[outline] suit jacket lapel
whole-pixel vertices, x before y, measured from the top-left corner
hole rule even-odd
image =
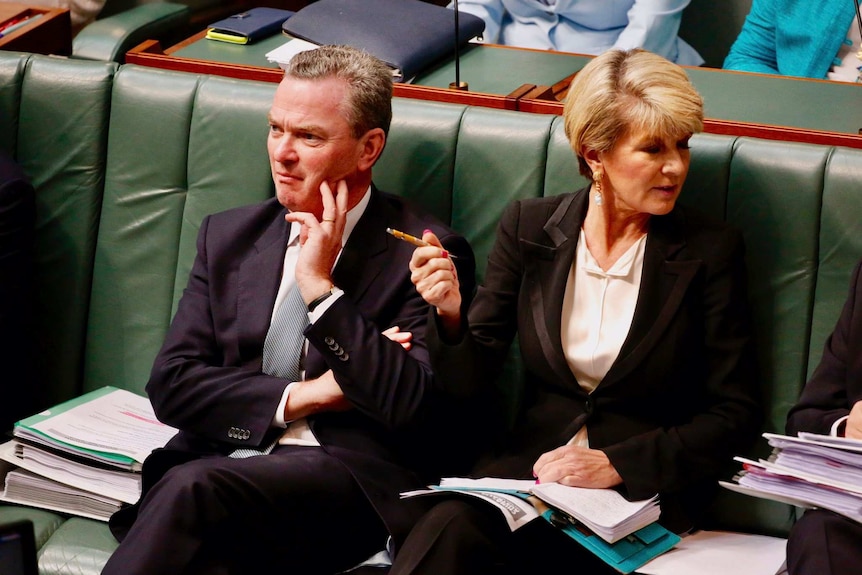
[[[363,214],[357,223],[342,251],[333,273],[333,280],[355,303],[360,300],[376,277],[381,273],[385,265],[386,237],[385,231],[390,209],[386,202],[381,201],[376,188],[372,186],[370,201]]]
[[[685,241],[682,232],[682,215],[677,209],[667,216],[653,217],[645,249],[642,280],[631,328],[618,357],[600,385],[609,385],[625,376],[640,364],[657,343],[680,306],[690,284],[701,264],[701,260],[674,260],[675,255],[684,247]],[[663,302],[659,307],[645,302]]]
[[[702,263],[698,260],[681,261],[672,259],[685,245],[682,229],[682,214],[675,209],[670,215],[653,218],[645,250],[643,276],[632,325],[618,357],[600,385],[606,386],[623,377],[637,367],[656,344],[678,309],[690,284]],[[562,306],[569,273],[577,246],[580,228],[586,214],[588,195],[582,191],[563,200],[545,224],[544,230],[551,240],[552,246],[540,245],[522,240],[528,277],[539,278],[529,286],[530,306],[539,341],[550,366],[561,381],[572,386],[578,385],[565,358],[561,340]],[[646,304],[645,302],[664,302],[660,307]]]
[[[554,247],[521,240],[525,255],[526,276],[538,278],[528,286],[530,304],[537,336],[544,351],[545,356],[552,370],[568,386],[577,388],[577,382],[568,365],[563,351],[561,338],[562,306],[569,273],[573,262],[581,225],[586,213],[587,194],[582,191],[563,199],[543,227]]]
[[[269,326],[273,307],[280,284],[290,225],[283,219],[284,209],[261,235],[255,243],[253,251],[240,265],[238,277],[237,312],[238,334],[240,349],[257,349],[259,354],[261,342],[265,339]],[[267,306],[261,305],[261,301],[272,302]]]

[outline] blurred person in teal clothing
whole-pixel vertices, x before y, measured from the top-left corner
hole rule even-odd
[[[723,69],[840,81],[859,82],[861,61],[860,56],[860,27],[852,0],[754,0],[751,10],[723,65]]]
[[[480,16],[485,22],[484,42],[515,46],[596,55],[612,48],[624,49],[642,48],[660,55],[677,64],[697,66],[702,65],[704,61],[694,48],[677,36],[684,8],[689,4],[689,0],[460,0],[458,10]]]

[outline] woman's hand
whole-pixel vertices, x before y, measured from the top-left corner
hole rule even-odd
[[[556,482],[568,486],[592,488],[607,488],[622,484],[622,479],[603,451],[577,446],[563,446],[541,455],[532,470],[540,483]]]
[[[448,253],[433,233],[426,230],[421,238],[430,245],[425,247],[418,247],[414,252],[409,265],[411,272],[411,280],[418,292],[428,304],[434,306],[447,331],[455,335],[460,327],[461,315],[461,297],[456,267],[449,257]]]

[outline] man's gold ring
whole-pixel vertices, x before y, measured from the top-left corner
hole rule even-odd
[[[322,222],[333,222],[334,224],[335,220],[334,219],[324,218],[323,217]]]

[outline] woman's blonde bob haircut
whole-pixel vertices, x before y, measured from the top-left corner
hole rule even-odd
[[[623,50],[614,49],[605,52],[591,60],[575,77],[567,94],[564,110],[565,133],[578,159],[580,174],[592,179],[592,173],[584,158],[584,153],[589,150],[604,152],[611,150],[620,138],[629,131],[649,134],[661,138],[681,138],[703,131],[703,100],[692,85],[683,69],[662,57],[641,49]]]

